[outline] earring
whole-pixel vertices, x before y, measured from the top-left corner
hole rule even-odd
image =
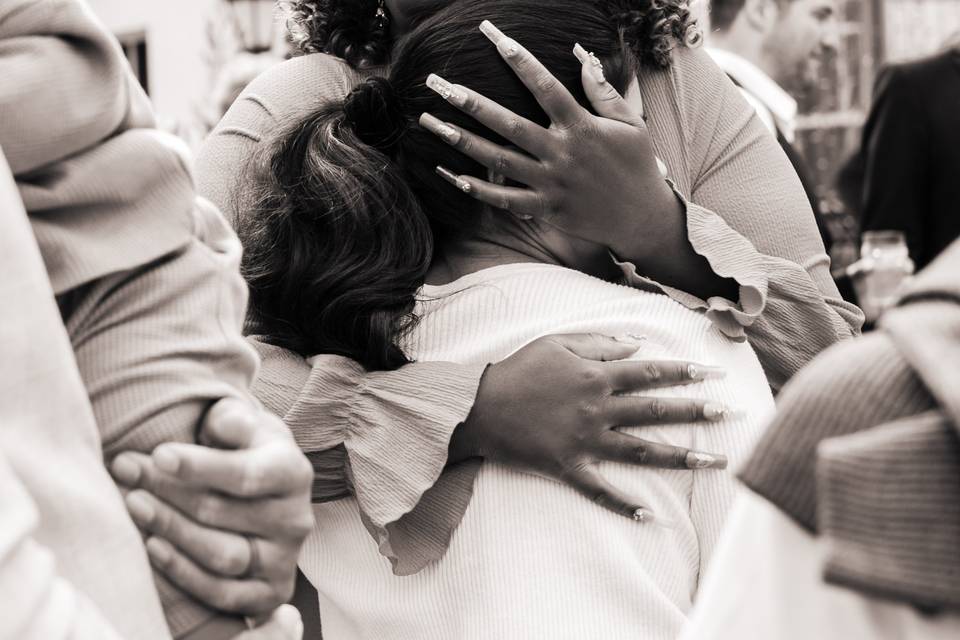
[[[386,28],[389,21],[389,17],[385,5],[384,0],[380,0],[375,16],[378,24],[378,28],[382,29]]]

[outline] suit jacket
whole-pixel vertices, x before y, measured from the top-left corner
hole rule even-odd
[[[905,232],[911,256],[920,270],[960,235],[960,110],[960,51],[954,49],[930,58],[907,64],[890,66],[880,72],[876,81],[874,103],[863,132],[862,152],[864,167],[864,183],[862,217],[862,230],[901,230]]]

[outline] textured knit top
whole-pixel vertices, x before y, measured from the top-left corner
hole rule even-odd
[[[665,162],[679,194],[685,198],[689,240],[719,275],[735,279],[741,285],[737,301],[715,297],[705,301],[681,291],[651,283],[628,264],[622,267],[633,286],[662,290],[690,308],[706,309],[707,316],[729,335],[748,338],[775,390],[824,348],[858,333],[863,317],[860,310],[842,300],[829,274],[829,263],[802,187],[784,154],[735,87],[702,50],[677,47],[669,69],[645,69],[640,76],[640,87],[656,155]],[[484,363],[461,365],[423,361],[392,372],[365,373],[359,365],[340,357],[322,358],[310,368],[301,356],[259,342],[263,364],[254,390],[266,405],[284,418],[302,447],[310,454],[318,471],[315,497],[322,500],[355,491],[374,537],[394,540],[384,549],[405,550],[393,555],[399,572],[413,572],[441,554],[469,499],[473,470],[458,465],[444,472],[450,435],[471,408]],[[201,148],[197,161],[198,189],[233,217],[246,214],[237,210],[239,179],[247,162],[279,128],[301,119],[326,101],[342,99],[352,87],[373,71],[358,73],[336,58],[316,53],[293,59],[270,69],[250,84]]]
[[[62,366],[79,369],[96,425],[97,461],[105,475],[104,460],[123,450],[149,452],[163,441],[194,441],[201,418],[212,403],[227,396],[251,399],[248,388],[257,368],[255,355],[241,335],[247,292],[239,271],[240,244],[215,207],[197,199],[184,143],[157,130],[151,104],[133,76],[118,44],[83,1],[75,0],[12,0],[0,3],[0,145],[10,167],[70,339],[71,361]],[[156,582],[169,626],[154,617],[154,581],[137,582],[150,567],[115,486],[108,486],[111,500],[99,499],[120,510],[97,509],[97,497],[63,490],[50,501],[46,488],[30,485],[41,512],[40,536],[57,554],[63,572],[91,597],[124,636],[148,639],[182,635],[219,616],[156,573]],[[114,556],[119,567],[108,575],[102,569],[102,553]],[[64,517],[87,505],[90,513],[76,522]],[[74,425],[60,419],[56,427],[66,432]],[[20,311],[10,294],[10,316]],[[119,535],[105,535],[95,520]],[[91,479],[91,492],[104,490]],[[78,429],[85,416],[78,413]]]
[[[337,639],[623,638],[672,639],[678,634],[738,486],[732,474],[722,470],[662,470],[610,463],[600,466],[605,478],[652,510],[665,526],[639,524],[589,501],[564,484],[485,462],[476,479],[473,498],[445,556],[413,577],[396,577],[371,540],[365,538],[356,501],[351,498],[315,506],[316,527],[305,547],[299,564],[318,590],[325,637]],[[637,357],[686,360],[727,367],[727,378],[705,382],[702,389],[687,387],[658,390],[655,395],[689,397],[706,394],[739,409],[740,415],[722,422],[623,429],[628,433],[657,442],[729,454],[733,467],[743,461],[775,408],[761,365],[749,344],[726,337],[701,312],[691,311],[664,295],[640,291],[553,265],[525,263],[503,265],[477,271],[444,286],[424,286],[416,313],[422,318],[407,340],[406,352],[419,359],[475,364],[502,359],[541,335],[564,333],[640,334],[648,338]]]
[[[810,530],[824,536],[828,548],[823,574],[830,582],[929,608],[960,610],[960,348],[960,242],[956,242],[916,278],[898,305],[882,317],[877,332],[826,351],[790,383],[781,396],[778,414],[742,474],[743,481]]]

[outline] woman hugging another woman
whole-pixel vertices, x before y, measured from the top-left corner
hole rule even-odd
[[[256,169],[248,194],[253,211],[240,222],[253,314],[274,343],[302,354],[340,353],[373,370],[392,370],[414,360],[484,363],[501,359],[541,336],[577,332],[639,336],[640,355],[665,367],[678,360],[724,365],[726,377],[704,370],[705,392],[729,408],[722,422],[661,427],[621,427],[600,437],[601,446],[651,457],[667,457],[689,451],[723,451],[734,465],[745,458],[774,407],[766,375],[750,344],[730,329],[726,316],[684,307],[682,295],[625,286],[606,245],[584,230],[603,224],[604,211],[584,210],[561,227],[525,213],[484,204],[471,197],[481,178],[510,192],[514,182],[460,154],[448,144],[475,134],[500,145],[505,139],[461,113],[466,85],[517,114],[521,127],[549,126],[551,120],[492,45],[510,57],[515,47],[493,24],[518,38],[586,108],[589,104],[580,82],[584,69],[603,70],[606,80],[640,112],[639,65],[667,66],[671,47],[687,31],[687,13],[679,2],[659,11],[620,11],[622,3],[573,0],[460,0],[426,17],[396,45],[388,78],[368,78],[341,102],[325,104],[281,134]],[[647,470],[623,463],[603,463],[597,480],[641,497],[644,506],[631,521],[584,499],[571,487],[486,461],[475,482],[472,500],[444,555],[414,576],[396,577],[375,541],[369,539],[353,497],[316,506],[317,525],[301,558],[301,567],[319,591],[325,638],[676,638],[737,488],[722,458],[686,452],[701,471]],[[511,156],[511,175],[524,171],[524,155]],[[673,388],[670,396],[689,396],[685,388]],[[621,388],[632,388],[625,368]]]

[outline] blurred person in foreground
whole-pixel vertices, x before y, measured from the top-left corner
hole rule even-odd
[[[711,32],[708,43],[708,51],[720,67],[733,81],[767,127],[776,137],[794,168],[807,196],[828,255],[832,245],[832,239],[821,209],[815,183],[805,162],[794,145],[798,104],[789,92],[800,90],[809,74],[811,62],[826,50],[834,47],[834,17],[836,0],[710,0]]]
[[[0,635],[21,638],[123,637],[130,638],[297,638],[297,615],[284,608],[269,616],[292,592],[296,556],[309,523],[309,466],[281,425],[258,409],[247,391],[257,362],[239,334],[246,296],[238,271],[239,243],[214,207],[196,198],[181,143],[156,131],[150,102],[138,87],[118,46],[82,1],[13,0],[0,8],[0,125],[3,263],[0,275],[5,307],[0,323],[5,348],[2,371],[0,453],[4,483],[2,557]],[[108,462],[123,488],[141,487],[167,499],[168,505],[142,489],[128,492],[125,503],[104,469]],[[259,629],[248,633],[243,614],[270,620]],[[149,537],[144,548],[129,515]]]
[[[776,638],[780,640],[870,638],[881,640],[907,638],[942,639],[960,637],[960,242],[953,243],[907,287],[896,306],[886,311],[872,334],[828,349],[795,377],[779,396],[777,415],[740,476],[752,491],[740,497],[717,549],[714,565],[705,577],[691,621],[683,637],[692,640],[739,638]]]
[[[918,61],[887,66],[880,71],[875,82],[873,105],[863,131],[860,157],[856,159],[862,169],[861,231],[899,230],[905,233],[910,257],[918,270],[923,268],[960,235],[960,90],[960,36],[940,53]]]

